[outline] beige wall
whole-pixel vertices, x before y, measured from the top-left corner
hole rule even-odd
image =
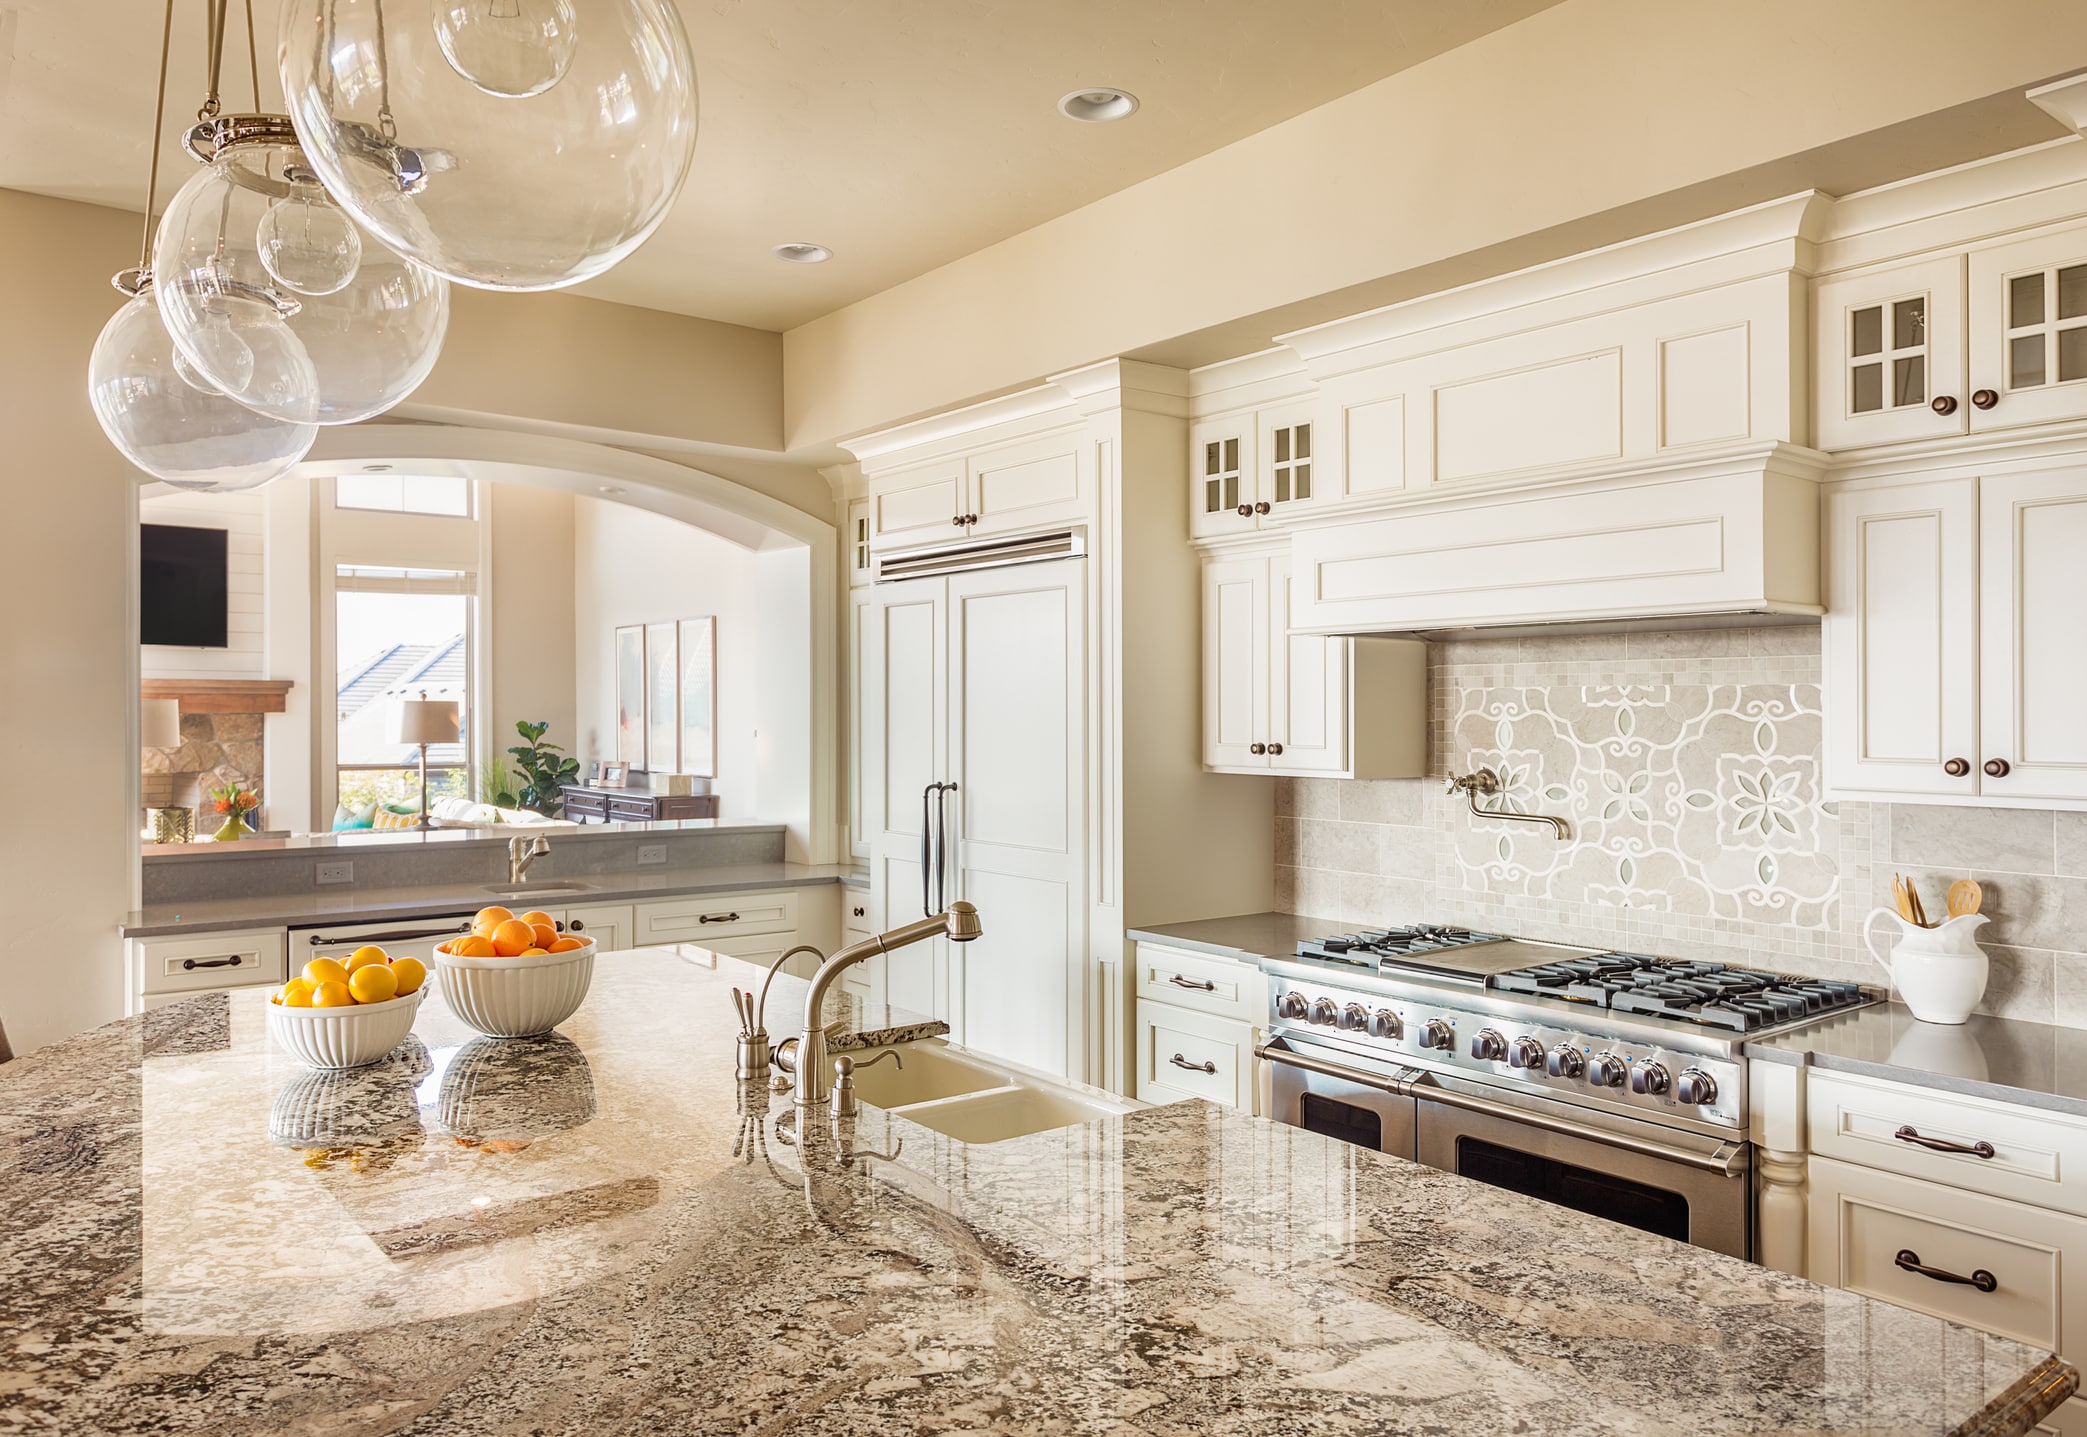
[[[790,331],[785,337],[786,434],[792,447],[825,442],[1032,382],[1046,375],[1515,240],[2076,69],[2087,62],[2087,7],[2063,0],[2012,0],[2000,8],[1942,0],[1746,0],[1567,0],[1564,4],[1093,204]],[[1742,202],[1699,189],[1685,196],[1693,211],[1642,224],[1645,231]],[[1530,262],[1509,251],[1493,255],[1495,271]],[[2054,138],[2062,131],[2044,122],[2035,137]]]
[[[481,627],[488,637],[491,694],[487,710],[490,733],[486,756],[508,761],[504,750],[523,741],[513,731],[517,720],[547,721],[552,725],[545,739],[577,757],[580,737],[575,696],[576,504],[589,502],[552,490],[498,483],[485,486],[490,562],[488,592],[481,598]]]

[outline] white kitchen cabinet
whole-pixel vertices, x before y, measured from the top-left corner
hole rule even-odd
[[[2087,226],[2075,225],[2032,238],[1972,251],[1969,257],[1969,393],[1972,430],[2003,428],[2087,417]]]
[[[874,578],[871,545],[870,501],[866,497],[850,501],[845,508],[845,536],[848,578],[851,588],[869,584]]]
[[[552,914],[566,933],[595,940],[598,952],[620,951],[635,947],[634,908],[629,904],[600,904],[570,907]]]
[[[1824,622],[1828,782],[1848,796],[1974,798],[1985,803],[2087,800],[2087,646],[2080,643],[2079,624],[2087,602],[2087,465],[1839,490],[1828,503],[1829,611]]]
[[[1828,451],[1966,432],[1973,412],[1964,380],[1965,259],[1961,254],[1819,280],[1814,284],[1814,411],[1817,447]]]
[[[168,937],[130,939],[125,946],[129,977],[126,987],[131,1012],[141,1011],[202,992],[284,982],[287,975],[287,931],[279,927],[180,934]]]
[[[1265,977],[1250,963],[1142,942],[1137,945],[1137,1077],[1134,1095],[1147,1102],[1162,1103],[1201,1098],[1257,1114],[1262,1111],[1258,1065],[1254,1050],[1268,1003]]]
[[[966,531],[962,519],[968,513],[964,463],[961,456],[878,476],[871,481],[868,499],[872,537],[881,546],[893,543],[929,543],[961,536]]]
[[[1340,638],[1290,633],[1293,587],[1290,559],[1286,551],[1206,560],[1204,568],[1204,764],[1213,771],[1375,778],[1413,777],[1425,770],[1425,645],[1417,641],[1382,638]]]
[[[937,460],[927,465],[874,476],[869,483],[869,540],[875,548],[924,543],[1075,524],[1088,518],[1093,499],[1090,473],[1075,432],[1061,432]]]
[[[1310,401],[1296,401],[1217,418],[1194,426],[1191,437],[1191,535],[1196,538],[1237,537],[1287,520],[1330,496],[1326,471],[1320,457],[1316,405]]]

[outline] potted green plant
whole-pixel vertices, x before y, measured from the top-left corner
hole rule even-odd
[[[515,778],[522,780],[519,789],[510,789],[504,782],[494,801],[504,808],[526,808],[550,818],[558,817],[562,809],[562,786],[578,776],[579,761],[565,756],[562,747],[542,741],[549,728],[548,722],[518,721],[514,727],[525,743],[506,750],[515,760]]]

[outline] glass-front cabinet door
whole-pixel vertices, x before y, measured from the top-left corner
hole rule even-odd
[[[1198,538],[1215,538],[1252,532],[1257,525],[1251,430],[1252,415],[1243,415],[1236,418],[1198,423],[1191,433],[1191,533]]]
[[[2000,428],[2087,416],[2087,227],[2076,227],[1974,253],[1970,257],[1970,374],[1973,429]]]
[[[1816,447],[1830,451],[1965,432],[1970,405],[1962,383],[1964,260],[1953,257],[1821,280],[1814,290],[1814,320],[1818,342],[1815,390]]]
[[[1258,516],[1280,518],[1321,496],[1314,441],[1314,407],[1307,402],[1259,410],[1256,417],[1259,441],[1260,478],[1257,509]]]

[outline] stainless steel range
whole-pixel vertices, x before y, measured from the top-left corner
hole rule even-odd
[[[1537,943],[1450,927],[1422,925],[1302,941],[1295,955],[1263,960],[1270,982],[1269,1042],[1257,1052],[1274,1065],[1274,1114],[1279,1120],[1737,1256],[1751,1257],[1752,1191],[1742,1044],[1879,998],[1857,984],[1796,978],[1752,969]]]

